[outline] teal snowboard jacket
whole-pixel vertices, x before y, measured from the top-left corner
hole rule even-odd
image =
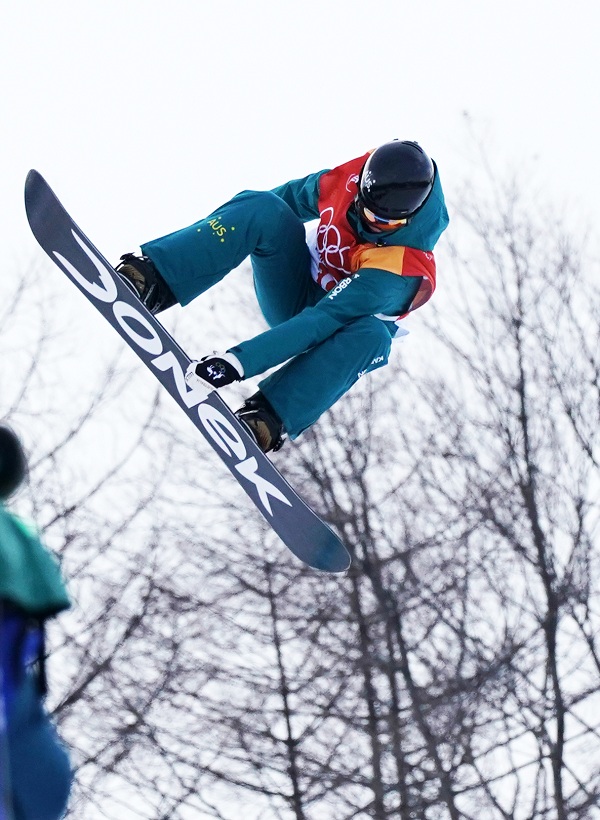
[[[422,304],[434,293],[436,272],[433,249],[449,221],[437,166],[432,190],[425,203],[409,224],[391,233],[370,233],[360,223],[351,206],[356,195],[360,170],[368,157],[368,153],[334,169],[321,171],[276,187],[272,192],[286,203],[303,223],[316,221],[313,244],[313,278],[318,285],[313,292],[313,302],[292,318],[251,339],[241,343],[230,349],[243,364],[245,377],[251,377],[301,354],[323,341],[345,325],[363,316],[376,316],[385,322],[392,337],[396,334],[401,317]]]

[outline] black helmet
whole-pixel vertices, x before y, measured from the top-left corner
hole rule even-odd
[[[433,187],[435,171],[434,163],[416,142],[395,140],[378,147],[368,158],[362,170],[359,182],[358,205],[367,208],[382,219],[395,220],[412,217],[423,204]]]
[[[26,457],[21,444],[15,433],[6,425],[0,423],[0,500],[8,498],[19,486],[24,479],[27,471]]]

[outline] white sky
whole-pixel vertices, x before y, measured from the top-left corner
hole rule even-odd
[[[135,0],[5,0],[0,31],[0,198],[0,259],[26,261],[40,253],[26,226],[22,190],[26,172],[33,166],[43,174],[89,236],[111,260],[151,238],[193,222],[242,188],[267,188],[294,177],[337,164],[393,137],[417,139],[438,162],[450,204],[454,190],[468,172],[471,152],[462,114],[468,111],[480,133],[493,143],[491,154],[500,171],[513,164],[533,167],[541,194],[550,201],[566,202],[591,223],[600,186],[600,118],[596,115],[599,60],[593,1],[514,0],[498,3],[470,0],[424,0],[414,3],[385,0],[232,0],[228,2]]]

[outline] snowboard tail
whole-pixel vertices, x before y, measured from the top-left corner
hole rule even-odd
[[[160,323],[145,307],[114,269],[77,226],[41,175],[33,170],[28,173],[25,188],[25,203],[28,220],[35,237],[47,254],[106,319],[153,373],[212,447],[280,538],[297,558],[315,569],[336,573],[345,571],[350,566],[350,555],[338,537],[300,497],[281,475],[216,391],[202,388],[190,388],[183,377],[191,360]]]

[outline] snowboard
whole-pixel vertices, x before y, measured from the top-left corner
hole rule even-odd
[[[25,204],[28,221],[36,239],[47,254],[104,317],[151,371],[185,413],[248,495],[282,541],[297,558],[314,569],[334,573],[344,572],[350,566],[350,555],[338,537],[300,497],[283,477],[216,391],[209,388],[190,388],[183,377],[191,361],[163,326],[145,307],[131,289],[75,223],[41,175],[33,169],[27,176],[25,187]]]

